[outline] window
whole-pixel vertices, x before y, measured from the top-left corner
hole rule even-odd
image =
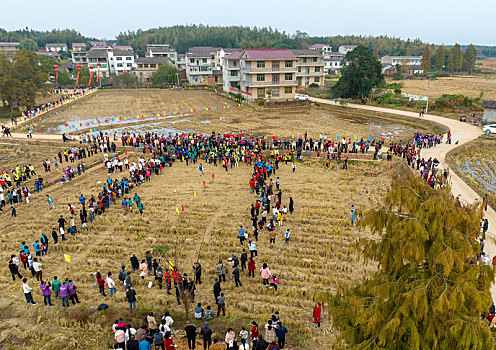
[[[175,56],[175,54],[170,54],[169,57],[174,58]]]
[[[230,73],[230,76],[235,77],[239,76],[238,75],[238,71],[230,71],[231,75]]]
[[[318,58],[317,57],[313,57],[313,62],[317,62]]]
[[[123,67],[123,64],[121,63],[117,63],[117,67]]]
[[[133,57],[126,57],[126,61],[127,59],[128,61],[133,59],[131,58]]]
[[[321,67],[315,67],[315,72],[320,72]]]
[[[265,81],[265,74],[257,74],[257,81]]]
[[[320,81],[320,77],[315,77],[314,80],[315,83],[319,83]]]
[[[132,67],[132,63],[127,63],[126,66],[128,67]]]
[[[285,67],[289,68],[292,67],[293,67],[293,61],[285,61]]]
[[[303,60],[303,64],[306,64],[306,58],[301,59]]]
[[[202,63],[207,63],[207,59],[206,58],[202,58]]]
[[[201,66],[200,69],[200,71],[205,72],[205,71],[209,71],[209,67],[203,66]]]
[[[116,57],[115,59],[118,61],[122,61],[122,57]]]
[[[143,64],[139,63],[138,66],[138,68],[143,68]]]
[[[265,62],[263,61],[257,61],[257,68],[265,68]]]
[[[257,92],[258,97],[265,97],[265,89],[263,88],[259,88],[258,87]]]
[[[277,98],[281,95],[278,94],[280,93],[280,89],[277,87],[273,88],[272,89],[272,97]]]
[[[150,68],[156,68],[157,65],[155,64],[150,64]]]
[[[293,93],[292,89],[293,91],[292,87],[285,87],[285,93],[288,94],[289,94]]]
[[[194,59],[190,59],[190,63],[193,64],[194,64]]]
[[[298,67],[298,72],[301,72],[301,67]]]
[[[286,73],[285,76],[285,80],[293,80],[293,74],[291,73]]]
[[[149,64],[144,64],[144,68],[149,68]]]

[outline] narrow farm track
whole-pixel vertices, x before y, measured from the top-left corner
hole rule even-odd
[[[446,156],[448,152],[460,146],[476,139],[483,134],[480,128],[454,119],[433,115],[424,115],[423,119],[435,122],[444,125],[450,129],[452,136],[452,144],[450,145],[445,143],[429,149],[422,149],[421,156],[426,159],[435,157],[440,161],[440,165],[443,169],[447,168],[450,172],[450,182],[453,195],[458,196],[462,202],[470,204],[483,201],[479,195],[450,168],[446,161]],[[496,213],[494,209],[488,206],[488,210],[484,213],[489,222],[489,229],[486,235],[492,239],[486,239],[485,246],[485,252],[492,256],[496,255]],[[344,108],[352,108],[394,114],[403,116],[407,116],[418,119],[418,113],[378,107],[372,106],[352,104],[346,104]],[[333,105],[340,105],[336,102],[317,98],[309,98],[314,102]],[[493,300],[496,300],[496,284],[493,282],[491,289]]]

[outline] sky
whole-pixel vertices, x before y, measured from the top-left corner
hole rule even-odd
[[[84,2],[44,0],[0,0],[0,29],[13,30],[28,27],[32,29],[44,30],[72,28],[87,36],[111,40],[121,32],[180,24],[231,25],[270,27],[292,34],[299,30],[313,36],[328,36],[354,34],[359,35],[385,35],[403,38],[420,39],[424,42],[450,45],[456,42],[461,44],[496,45],[496,22],[493,17],[496,12],[496,0],[416,0],[412,1],[398,0],[253,0],[249,1],[203,0],[170,1],[166,0],[148,0],[144,1],[128,0],[96,2]]]

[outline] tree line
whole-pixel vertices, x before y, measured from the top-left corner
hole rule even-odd
[[[438,46],[435,50],[434,55],[432,55],[432,50],[429,45],[425,45],[423,52],[422,68],[426,71],[434,70],[435,71],[459,72],[464,71],[472,72],[475,68],[477,53],[475,46],[471,44],[464,51],[459,44],[455,44],[452,48],[448,48],[443,45]]]

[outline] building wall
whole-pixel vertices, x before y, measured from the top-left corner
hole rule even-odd
[[[487,119],[487,120],[489,124],[494,123],[496,123],[496,109],[489,108],[485,108],[484,111],[483,115],[483,119]]]

